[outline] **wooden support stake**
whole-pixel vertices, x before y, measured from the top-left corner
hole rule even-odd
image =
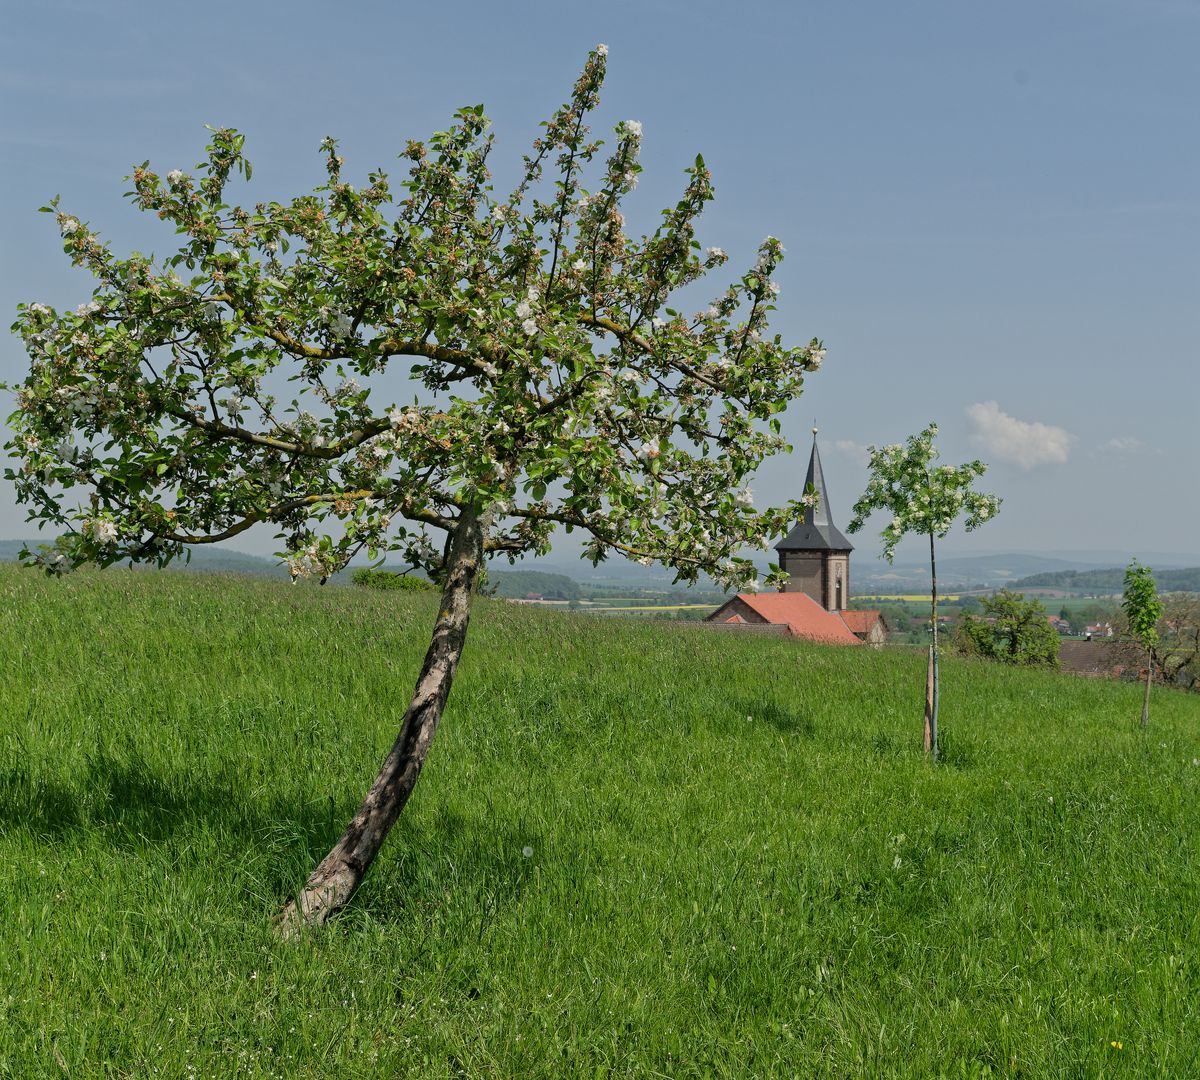
[[[926,753],[932,753],[932,732],[934,697],[934,650],[932,644],[929,648],[924,723],[924,730],[923,745]]]

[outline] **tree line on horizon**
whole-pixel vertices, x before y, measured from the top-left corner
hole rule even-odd
[[[1012,582],[1009,588],[1058,588],[1087,592],[1120,593],[1124,587],[1125,568],[1052,571],[1034,574]],[[1157,588],[1163,592],[1200,592],[1200,567],[1196,568],[1153,570],[1153,577]]]

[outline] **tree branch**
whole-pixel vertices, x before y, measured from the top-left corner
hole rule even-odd
[[[154,533],[157,538],[173,542],[193,544],[217,543],[238,535],[258,523],[275,519],[302,507],[325,502],[358,501],[377,496],[376,490],[361,490],[355,491],[306,496],[284,502],[266,511],[248,514],[240,521],[218,534],[197,535],[174,533]]]

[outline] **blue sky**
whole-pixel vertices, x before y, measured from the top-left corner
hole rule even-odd
[[[609,74],[596,129],[630,118],[643,121],[643,178],[628,207],[634,225],[648,221],[680,191],[684,167],[702,151],[718,189],[699,238],[747,264],[763,235],[779,235],[788,249],[777,328],[796,341],[822,336],[830,353],[786,421],[798,454],[765,467],[754,486],[760,504],[797,494],[807,462],[808,428],[818,419],[834,517],[843,525],[865,478],[861,446],[897,440],[937,419],[947,460],[979,456],[992,464],[984,486],[1006,499],[1000,517],[975,536],[951,539],[952,550],[1111,548],[1200,552],[1200,502],[1196,498],[1200,252],[1200,153],[1194,112],[1200,97],[1200,3],[1177,0],[1042,0],[1038,2],[700,2],[453,4],[259,2],[185,4],[45,0],[3,4],[6,32],[0,44],[1,223],[0,308],[11,316],[20,300],[75,306],[91,286],[62,256],[53,220],[33,211],[55,193],[119,249],[166,250],[171,237],[120,198],[130,166],[149,157],[160,172],[199,161],[210,123],[244,130],[259,196],[287,197],[320,182],[319,139],[340,138],[350,179],[392,162],[405,140],[444,127],[456,106],[483,102],[495,125],[497,185],[504,180],[597,41],[609,45]],[[0,379],[19,380],[26,364],[17,338],[0,340]],[[0,537],[27,535],[7,484],[0,491]],[[265,552],[275,546],[267,533],[240,546]]]

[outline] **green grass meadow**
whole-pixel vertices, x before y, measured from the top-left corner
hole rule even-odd
[[[925,658],[917,651],[826,648],[693,626],[606,620],[481,600],[444,724],[412,801],[352,906],[328,928],[287,944],[273,936],[271,917],[344,827],[392,740],[426,646],[437,597],[113,570],[53,581],[3,566],[0,588],[0,1077],[1100,1077],[1200,1077],[1200,697],[1156,690],[1148,732],[1138,728],[1139,688],[947,659],[943,665],[945,760],[933,767],[918,752]]]

